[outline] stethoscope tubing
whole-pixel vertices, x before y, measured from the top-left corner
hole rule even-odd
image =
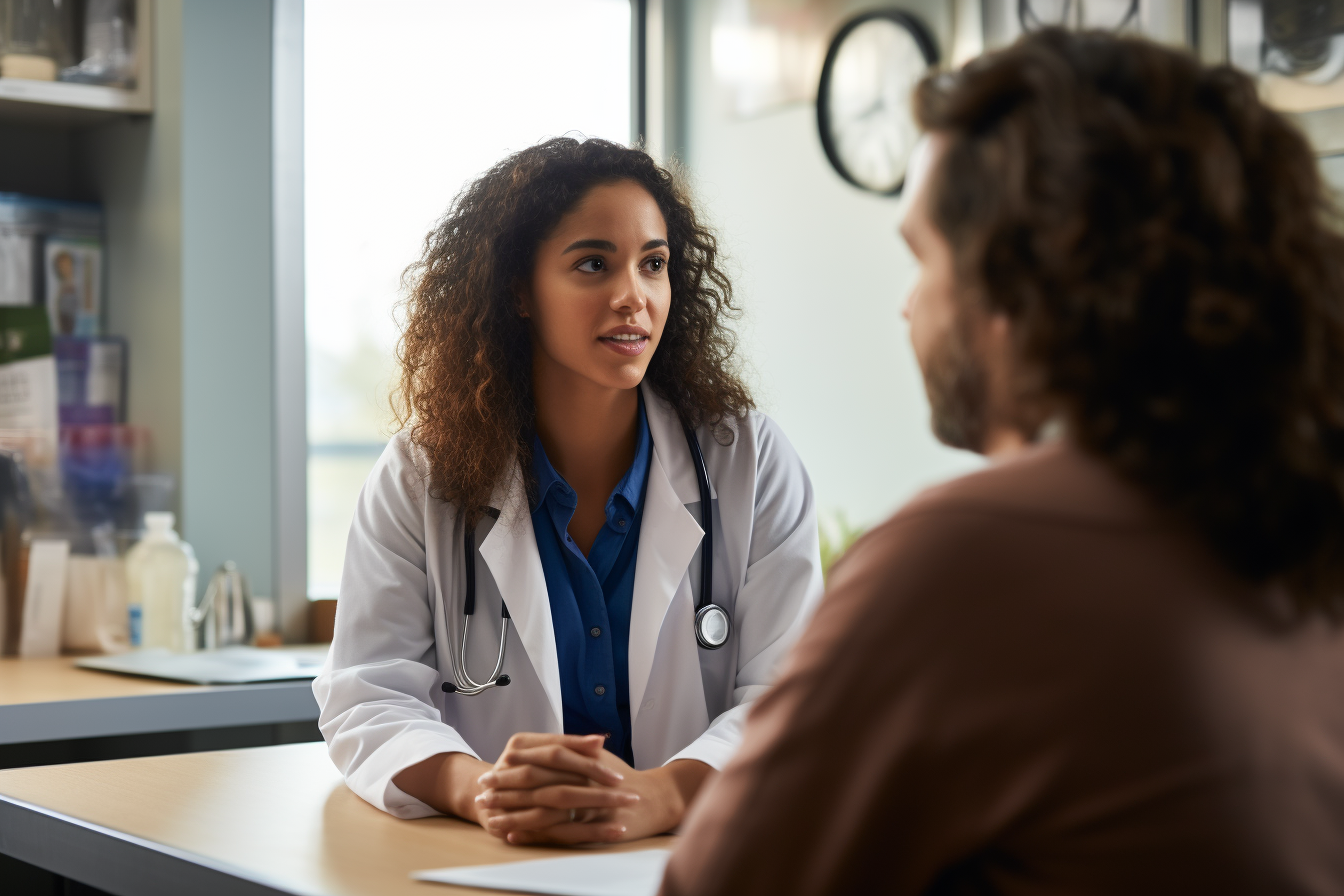
[[[694,432],[689,426],[685,426],[684,431],[694,463],[701,502],[701,527],[703,531],[701,550],[701,589],[695,608],[698,613],[706,606],[712,603],[713,559],[713,518],[710,487],[707,468],[699,442]]]
[[[511,684],[510,676],[501,674],[505,658],[508,630],[511,617],[506,604],[501,603],[501,627],[496,666],[485,682],[476,682],[467,671],[465,657],[470,623],[475,611],[476,597],[476,556],[475,535],[471,526],[464,526],[463,550],[466,591],[463,606],[463,623],[459,649],[453,659],[454,682],[443,682],[442,689],[446,692],[474,696],[494,687],[503,687]]]

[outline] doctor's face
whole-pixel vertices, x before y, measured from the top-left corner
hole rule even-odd
[[[947,143],[941,135],[932,135],[922,176],[912,177],[912,191],[900,232],[918,262],[918,279],[906,299],[903,314],[909,322],[912,345],[922,372],[931,409],[931,425],[936,437],[949,446],[982,452],[987,428],[988,385],[986,371],[978,352],[977,326],[983,316],[975,310],[958,278],[953,248],[932,218],[932,199],[937,187],[936,170]]]
[[[641,383],[662,334],[671,300],[668,261],[667,226],[654,198],[642,187],[628,180],[594,187],[538,247],[532,278],[522,297],[522,311],[529,318],[533,344],[534,376],[577,376],[598,386],[630,390]]]

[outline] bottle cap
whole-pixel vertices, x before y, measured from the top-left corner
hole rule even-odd
[[[172,530],[175,522],[175,515],[171,512],[147,512],[144,516],[145,525],[147,530],[153,532],[167,532]]]

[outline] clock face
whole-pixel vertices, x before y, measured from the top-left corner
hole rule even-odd
[[[861,15],[842,28],[831,46],[824,65],[818,96],[818,120],[823,146],[835,169],[854,185],[879,193],[894,194],[901,190],[909,157],[919,135],[911,107],[911,92],[936,61],[936,52],[926,30],[911,16],[894,10]]]

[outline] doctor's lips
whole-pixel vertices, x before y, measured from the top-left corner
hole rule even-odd
[[[649,333],[642,328],[626,325],[616,327],[599,337],[599,341],[615,352],[629,356],[636,356],[642,354],[649,342]]]

